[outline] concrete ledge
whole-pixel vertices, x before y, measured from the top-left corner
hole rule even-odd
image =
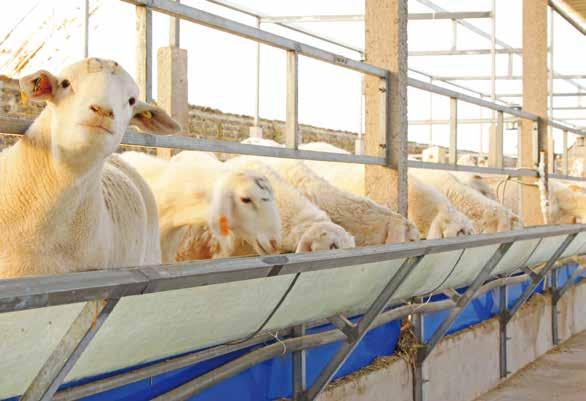
[[[441,342],[429,357],[424,366],[424,377],[429,381],[424,386],[425,400],[471,401],[499,384],[499,356],[498,351],[499,329],[498,320],[494,318],[447,337]],[[379,359],[369,366],[331,384],[319,398],[320,401],[387,401],[391,398],[395,401],[413,401],[412,368],[408,362],[397,357]],[[511,338],[508,349],[508,367],[513,374],[553,348],[551,322],[552,312],[550,295],[535,294],[527,304],[523,306],[509,324],[508,333]],[[558,305],[559,313],[560,337],[562,341],[586,329],[586,282],[568,290]]]

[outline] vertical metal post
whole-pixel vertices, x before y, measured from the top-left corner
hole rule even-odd
[[[568,131],[564,129],[562,138],[563,144],[562,167],[563,171],[563,175],[569,175],[569,168],[568,147]]]
[[[87,302],[66,333],[20,399],[20,401],[50,401],[73,367],[92,340],[118,302],[118,299],[110,299]]]
[[[171,17],[170,15],[169,20],[170,18],[169,37],[169,46],[179,48],[180,46],[180,20],[179,18]],[[180,0],[174,0],[179,4]]]
[[[458,103],[457,98],[452,97],[450,100],[450,135],[449,158],[449,163],[455,165],[457,164],[457,154],[458,132]]]
[[[420,360],[417,356],[420,354],[417,353],[414,363],[413,370],[414,368],[413,377],[413,401],[424,401],[424,386],[426,382],[423,372],[423,366],[424,360]],[[424,335],[425,331],[424,324],[424,315],[417,313],[412,315],[411,315],[416,341],[418,346],[424,346]]]
[[[312,386],[308,389],[303,398],[303,401],[312,401],[316,399],[350,355],[366,334],[370,329],[375,319],[382,312],[389,301],[404,282],[415,269],[424,256],[419,256],[406,259],[395,273],[358,323],[355,328],[355,336],[342,344],[334,356],[320,374]]]
[[[292,377],[293,401],[300,401],[306,388],[306,353],[304,349],[300,351],[296,351],[292,353]],[[293,327],[293,337],[302,337],[307,333],[304,324]]]
[[[82,39],[83,43],[82,44],[83,48],[82,50],[83,58],[87,58],[89,53],[89,0],[82,0]]]
[[[288,148],[294,149],[298,148],[299,137],[298,114],[298,54],[294,51],[287,51],[287,80],[286,115],[286,144]]]
[[[255,102],[254,123],[254,127],[259,127],[259,123],[260,115],[259,117],[260,103],[260,44],[258,41],[256,44],[256,57],[255,64],[256,62],[255,77]],[[261,21],[260,17],[256,17],[256,28],[260,30]]]
[[[491,45],[491,99],[494,103],[496,100],[496,0],[491,0]],[[496,131],[495,120],[496,116],[495,111],[491,111],[491,120],[492,120],[490,128],[489,141],[490,142],[491,137],[497,137]],[[491,147],[489,143],[489,159],[490,159]],[[481,137],[481,150],[483,146]]]
[[[140,99],[149,103],[152,99],[152,13],[149,7],[143,6],[136,6],[136,29],[137,33],[136,54],[136,77],[140,92]]]
[[[381,120],[379,125],[380,127],[380,138],[379,142],[384,148],[384,157],[385,157],[387,166],[391,165],[392,128],[390,123],[391,109],[390,86],[390,77],[386,79],[380,79],[380,107],[381,107],[379,115]]]
[[[452,22],[452,50],[454,50],[454,52],[457,48],[457,29],[458,25],[457,20],[453,19]]]
[[[551,272],[551,282],[550,287],[552,299],[551,305],[552,317],[551,315],[552,323],[552,342],[554,346],[558,345],[560,343],[559,334],[559,324],[558,317],[559,313],[558,308],[558,296],[557,298],[558,291],[558,287],[557,283],[558,279],[557,269],[553,269]]]
[[[548,112],[549,118],[553,120],[554,116],[554,95],[553,97],[554,89],[554,21],[555,13],[553,8],[549,7],[550,16],[549,27],[549,70],[548,81],[549,108]],[[547,140],[548,154],[548,173],[554,173],[555,153],[553,135],[553,127],[548,125]]]
[[[498,110],[496,124],[491,130],[489,153],[489,167],[499,168],[503,168],[503,146],[504,124],[504,113]]]
[[[429,91],[429,121],[430,119],[429,128],[429,144],[428,148],[433,146],[433,122],[432,124],[433,118],[433,92]],[[434,78],[430,77],[430,84],[433,84],[433,79]]]
[[[508,344],[509,338],[507,334],[507,323],[506,318],[508,309],[507,305],[508,301],[507,290],[507,286],[505,285],[498,288],[499,297],[499,364],[500,378],[503,379],[509,374],[507,365],[508,361]]]

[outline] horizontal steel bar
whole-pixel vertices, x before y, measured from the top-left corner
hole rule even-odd
[[[422,13],[409,13],[409,20],[434,20],[447,19],[451,20],[472,19],[483,19],[492,17],[492,12],[488,11],[484,12],[480,11],[481,12],[472,11],[474,12],[444,12]]]
[[[0,280],[0,313],[74,303],[117,296],[121,293],[125,296],[248,280],[278,275],[287,275],[311,271],[317,271],[405,258],[497,244],[508,242],[571,234],[586,231],[586,225],[575,224],[571,225],[543,226],[532,227],[517,231],[417,242],[303,254],[290,254],[275,256],[208,260],[185,262],[174,264],[172,269],[167,265],[144,266],[66,274],[55,276],[29,277],[14,279]]]
[[[385,158],[363,155],[353,155],[292,149],[243,144],[235,142],[211,140],[180,136],[162,136],[128,130],[122,141],[122,144],[140,146],[178,149],[253,155],[260,156],[310,160],[331,161],[364,164],[385,165]],[[0,116],[0,133],[22,135],[33,121]]]
[[[168,0],[121,0],[132,4],[146,6],[156,11],[178,18],[242,37],[285,50],[294,51],[301,55],[353,70],[385,79],[389,76],[389,72],[384,69],[339,55],[299,42],[235,21],[200,10],[183,4]]]
[[[465,50],[458,49],[454,50],[429,50],[413,51],[409,51],[408,56],[452,56],[475,55],[491,55],[491,49],[471,49]],[[512,53],[520,54],[522,53],[522,49],[515,48],[507,49],[495,49],[496,54],[514,54]]]
[[[299,23],[322,22],[360,22],[364,21],[364,15],[360,14],[355,14],[353,15],[317,15],[295,16],[269,16],[260,18],[262,23]],[[464,19],[491,18],[492,14],[489,10],[488,12],[453,12],[431,13],[412,13],[408,14],[408,20],[423,20]]]
[[[261,20],[262,23],[299,23],[322,22],[360,22],[364,21],[364,15],[359,14],[349,15],[318,15],[296,16],[270,16],[262,17]]]
[[[141,368],[96,381],[65,389],[55,394],[54,401],[72,401],[100,393],[158,375],[182,368],[236,351],[267,342],[275,337],[270,334],[261,334],[246,342],[235,345],[220,345],[194,353],[166,360],[147,367]],[[451,299],[420,304],[411,304],[390,308],[379,316],[372,327],[378,327],[389,322],[412,314],[416,312],[422,314],[438,312],[452,308],[455,304]],[[525,274],[491,280],[482,286],[476,294],[476,298],[502,286],[519,284],[530,279]],[[327,320],[321,320],[307,324],[307,328],[322,326],[327,323]],[[278,332],[278,338],[286,338],[291,329],[283,329]],[[319,334],[325,335],[326,331]]]
[[[439,76],[435,78],[450,81],[464,81],[471,80],[475,81],[492,80],[492,77],[489,75],[469,75],[465,76]],[[555,74],[554,79],[570,80],[571,79],[586,79],[586,75],[582,74]],[[520,75],[501,75],[494,78],[500,80],[520,80],[524,78]]]
[[[549,120],[548,119],[547,124],[553,127],[558,129],[563,130],[579,135],[586,136],[586,131],[579,129],[567,126],[567,125],[560,123],[554,120]]]
[[[553,110],[571,110],[569,111],[578,110],[585,110],[586,108],[586,106],[559,106],[557,107],[553,107]]]
[[[450,119],[435,119],[431,120],[427,119],[423,119],[421,120],[409,120],[408,123],[410,125],[445,125],[450,124]],[[496,119],[486,118],[479,118],[475,119],[458,119],[457,122],[459,124],[488,124],[497,123]],[[510,117],[503,120],[506,122],[517,122],[519,119],[516,117]]]
[[[364,54],[364,49],[340,41],[329,37],[322,34],[318,34],[305,28],[294,25],[283,23],[274,23],[277,25],[287,29],[334,45],[348,50],[357,52],[362,55]],[[206,0],[207,2],[221,6],[256,18],[261,19],[269,16],[257,11],[249,9],[225,0]]]
[[[586,96],[586,92],[561,92],[559,93],[554,93],[553,96],[556,97],[573,97]],[[500,97],[514,97],[518,98],[523,97],[523,93],[501,93],[503,94],[498,94],[495,96]]]
[[[442,170],[468,172],[482,174],[487,174],[508,175],[518,177],[526,176],[531,177],[537,177],[538,175],[537,171],[525,168],[523,169],[497,168],[470,166],[446,164],[440,163],[424,162],[412,160],[408,160],[408,164],[409,168],[433,169]]]
[[[508,114],[534,121],[538,121],[538,116],[527,112],[488,101],[484,100],[445,88],[412,78],[408,78],[408,85],[411,87],[449,97],[457,98],[459,100],[497,111],[502,111]]]

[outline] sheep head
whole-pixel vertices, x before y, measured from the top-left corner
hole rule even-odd
[[[208,223],[214,235],[220,244],[224,253],[228,253],[235,248],[237,239],[247,242],[259,255],[276,254],[280,248],[281,220],[271,184],[264,175],[248,170],[241,170],[225,173],[215,184],[211,199],[211,205]]]
[[[426,239],[437,239],[471,235],[475,234],[476,232],[472,223],[465,215],[454,209],[447,211],[440,211],[433,220],[430,226]]]
[[[180,126],[161,109],[138,100],[139,91],[138,87],[130,75],[114,61],[91,58],[83,60],[66,67],[56,76],[47,71],[42,70],[21,78],[19,84],[24,95],[33,100],[43,100],[47,102],[47,111],[50,115],[44,139],[50,143],[52,153],[58,160],[66,162],[72,165],[85,163],[105,158],[114,152],[129,125],[133,125],[142,129],[162,134],[174,133],[180,130]]]
[[[298,253],[323,251],[328,250],[351,248],[355,248],[355,241],[353,236],[348,233],[345,229],[338,225],[330,222],[316,222],[310,226],[308,230],[304,233],[299,241],[296,251]]]

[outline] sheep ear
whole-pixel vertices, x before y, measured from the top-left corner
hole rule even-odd
[[[137,101],[134,107],[134,115],[130,122],[130,124],[144,131],[165,135],[169,134],[173,134],[181,131],[181,126],[162,109],[156,106],[147,104],[147,103],[141,101]]]
[[[427,240],[434,239],[439,239],[443,238],[443,235],[444,221],[443,217],[438,215],[432,222],[428,231],[426,238]]]
[[[386,235],[385,242],[386,244],[393,243],[399,243],[406,242],[407,236],[407,232],[409,228],[406,224],[400,222],[400,226],[402,226],[403,230],[398,230],[396,225],[392,224],[393,223],[388,223],[386,227]]]
[[[569,185],[568,188],[573,192],[579,192],[577,193],[583,192],[583,188],[577,185]]]
[[[295,253],[303,253],[312,252],[311,246],[311,242],[308,238],[302,237],[299,242],[296,249]]]
[[[50,73],[44,70],[39,70],[39,71],[21,78],[20,77],[19,83],[21,91],[21,95],[23,95],[23,101],[26,102],[25,98],[29,98],[33,100],[51,100],[55,93],[58,83],[57,78]]]
[[[212,199],[211,205],[212,204],[209,217],[209,225],[215,237],[219,239],[231,236],[233,230],[235,202],[233,191],[226,191],[223,193],[215,193]]]

